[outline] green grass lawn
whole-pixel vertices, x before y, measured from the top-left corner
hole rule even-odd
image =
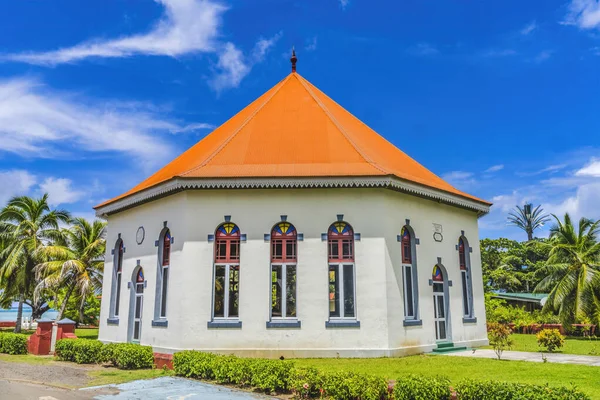
[[[174,372],[170,370],[152,369],[132,370],[121,370],[114,368],[103,368],[105,369],[91,371],[87,374],[93,379],[87,384],[90,386],[97,386],[109,384],[118,384],[140,379],[150,379],[165,376],[170,376],[174,375]]]
[[[566,337],[564,345],[557,353],[600,356],[600,338]],[[512,337],[514,344],[511,350],[518,351],[535,352],[539,352],[541,348],[538,346],[537,342],[536,335],[532,334],[513,334]],[[491,346],[485,347],[491,349]]]
[[[436,355],[421,355],[401,358],[360,359],[295,359],[295,363],[300,366],[311,366],[328,371],[350,371],[381,376],[389,379],[393,379],[410,374],[415,374],[431,376],[446,376],[454,383],[466,378],[537,384],[548,384],[556,386],[568,386],[574,384],[594,399],[600,399],[600,367],[565,364],[539,363],[520,361],[504,361]]]
[[[80,329],[75,329],[75,334],[78,338],[91,339],[98,339],[98,328],[82,328]]]

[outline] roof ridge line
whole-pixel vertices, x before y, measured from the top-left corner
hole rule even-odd
[[[300,82],[305,89],[311,96],[313,99],[332,121],[334,124],[340,131],[344,137],[354,148],[365,161],[374,167],[387,174],[392,174],[391,172],[386,170],[376,163],[369,157],[365,154],[363,150],[349,137],[345,130],[324,104],[319,100],[310,87],[308,87],[304,81],[304,78],[297,74]]]
[[[216,150],[199,165],[195,167],[178,174],[178,176],[182,176],[205,166],[219,153],[227,146],[230,142],[254,117],[272,98],[276,95],[287,80],[290,79],[291,73],[289,75],[279,82],[278,86],[274,92],[241,124]]]

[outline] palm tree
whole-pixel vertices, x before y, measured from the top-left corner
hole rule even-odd
[[[37,251],[44,244],[60,238],[59,222],[68,223],[70,219],[69,212],[61,210],[50,210],[47,200],[49,195],[45,194],[39,199],[23,196],[12,198],[0,212],[0,237],[3,242],[4,246],[0,255],[0,286],[3,290],[0,301],[4,305],[17,299],[19,304],[15,329],[17,333],[21,330],[23,304],[32,297],[33,289],[35,285],[35,271]],[[32,316],[38,317],[49,307],[42,301],[31,301]]]
[[[525,231],[529,242],[533,239],[533,232],[537,229],[541,227],[551,219],[547,214],[546,215],[540,205],[532,209],[532,203],[527,203],[521,208],[520,206],[516,206],[509,214],[508,220],[509,224],[516,226]]]
[[[64,296],[56,318],[61,320],[73,291],[79,300],[80,323],[85,302],[89,295],[97,293],[101,290],[105,248],[105,231],[106,223],[99,220],[90,223],[83,218],[77,218],[72,221],[72,227],[63,231],[66,240],[65,243],[56,243],[43,246],[39,251],[40,256],[44,261],[39,264],[36,269],[40,280],[35,290],[36,298],[47,289],[57,289],[61,287],[65,288]]]
[[[585,218],[580,218],[577,230],[573,225],[568,212],[562,221],[553,214],[556,224],[550,229],[550,239],[548,244],[550,248],[548,263],[538,271],[545,276],[535,288],[535,292],[542,293],[550,293],[544,308],[557,312],[563,324],[570,324],[579,316],[588,316],[596,323],[600,323],[600,304],[598,294],[598,285],[600,281],[600,244],[597,239],[600,231],[600,221],[594,222]]]

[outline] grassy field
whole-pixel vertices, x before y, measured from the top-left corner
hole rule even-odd
[[[421,355],[401,358],[357,359],[298,359],[294,362],[300,366],[311,366],[328,371],[352,371],[381,376],[389,379],[393,379],[410,374],[415,374],[431,376],[446,376],[454,383],[466,378],[538,384],[544,384],[568,386],[575,385],[595,399],[600,399],[600,368],[598,367],[565,364],[539,363],[520,361],[501,361],[489,359],[482,359],[444,356],[438,355]]]
[[[564,345],[557,353],[600,356],[600,338],[566,337]],[[518,351],[539,352],[541,348],[537,344],[536,336],[532,334],[513,334],[512,337],[514,344],[511,350]],[[491,348],[490,345],[484,348]]]
[[[174,372],[169,370],[151,369],[133,370],[121,370],[114,368],[103,368],[105,369],[90,371],[88,374],[92,380],[87,384],[90,386],[97,386],[109,384],[118,384],[140,379],[150,379],[165,376],[170,376],[174,375]]]
[[[75,334],[78,338],[93,339],[98,339],[98,328],[83,328],[81,329],[76,329]],[[36,331],[32,330],[22,330],[21,334],[30,335]],[[13,332],[14,328],[0,328],[0,332]]]

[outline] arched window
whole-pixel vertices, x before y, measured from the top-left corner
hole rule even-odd
[[[239,280],[240,258],[240,229],[233,223],[227,222],[217,227],[215,238],[215,252],[214,259],[215,265],[213,318],[239,318]]]
[[[274,226],[271,233],[271,311],[271,318],[296,318],[296,273],[297,251],[297,232],[294,226],[288,222],[282,221]]]
[[[119,238],[115,246],[114,255],[114,272],[112,286],[112,298],[113,298],[111,311],[112,317],[119,318],[120,300],[121,291],[122,275],[122,268],[123,262],[124,248],[123,241]]]
[[[463,311],[464,317],[471,318],[473,315],[473,306],[472,302],[473,298],[471,281],[470,260],[465,249],[468,249],[468,245],[464,237],[460,237],[458,242],[459,264],[461,274],[461,278],[463,299]]]
[[[142,321],[143,301],[144,287],[145,283],[144,274],[142,267],[139,267],[135,279],[135,292],[134,313],[133,324],[134,322],[133,333],[132,341],[139,343],[141,337]]]
[[[355,302],[354,241],[354,233],[352,227],[345,222],[339,221],[334,223],[329,227],[328,234],[329,288],[329,312],[330,318],[356,318]]]
[[[169,279],[171,247],[171,235],[169,229],[165,229],[159,243],[159,257],[160,261],[157,279],[157,288],[160,290],[157,292],[158,314],[158,318],[166,319],[168,283]]]
[[[401,252],[404,288],[404,303],[405,319],[417,319],[417,280],[415,260],[413,255],[414,239],[410,229],[406,226],[402,228],[401,235]]]

